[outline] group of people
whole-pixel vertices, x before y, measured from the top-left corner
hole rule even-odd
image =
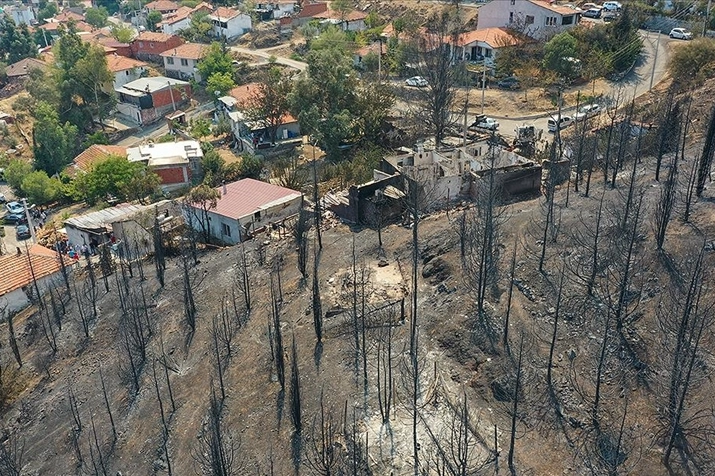
[[[33,222],[33,228],[35,232],[44,227],[48,216],[45,210],[41,207],[37,208],[34,208],[30,211]]]
[[[96,256],[98,252],[99,243],[96,237],[92,237],[89,243],[75,244],[70,243],[67,238],[57,241],[55,245],[56,250],[60,253],[65,254],[71,259],[76,261],[83,257],[89,262],[91,256]],[[113,234],[110,234],[109,240],[112,244],[116,240]]]

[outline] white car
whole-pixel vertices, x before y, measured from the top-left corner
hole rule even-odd
[[[6,208],[10,214],[24,214],[25,212],[23,205],[18,202],[14,201],[6,204]]]
[[[556,132],[558,123],[558,130],[566,128],[571,125],[574,121],[572,117],[566,115],[562,115],[559,120],[558,116],[552,116],[548,119],[547,123],[548,131],[551,132]]]
[[[693,34],[685,29],[686,28],[673,28],[670,32],[669,36],[671,38],[687,40],[691,40],[693,38]]]
[[[471,127],[479,129],[485,129],[495,131],[499,128],[499,122],[492,118],[479,115],[475,120]]]
[[[620,11],[622,8],[622,4],[616,1],[608,1],[603,3],[602,7],[606,10],[611,11]]]
[[[578,112],[574,114],[574,120],[579,121],[583,120],[599,115],[601,112],[601,108],[599,104],[592,104],[586,105],[580,108]]]
[[[414,76],[405,80],[405,84],[408,86],[419,87],[424,87],[428,86],[428,82],[424,77],[420,76]]]

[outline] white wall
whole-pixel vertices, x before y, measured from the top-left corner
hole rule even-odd
[[[181,20],[171,24],[162,24],[162,32],[168,34],[177,34],[180,30],[188,28],[190,25],[190,20],[191,22],[190,16]]]
[[[185,59],[182,63],[182,58],[176,57],[163,56],[164,63],[164,67],[167,72],[172,71],[170,72],[178,73],[180,79],[184,80],[193,78],[196,82],[202,82],[202,77],[195,69],[198,64],[199,60],[189,59]],[[170,64],[169,61],[173,61],[173,64]]]
[[[574,10],[574,22],[570,25],[562,25],[562,15],[536,5],[526,0],[494,0],[480,7],[478,18],[478,29],[494,27],[504,27],[510,25],[510,17],[516,23],[525,25],[525,33],[535,38],[544,38],[577,26],[576,12]],[[524,24],[527,17],[534,17],[534,22],[528,25]],[[555,25],[547,25],[547,18],[555,18]]]
[[[17,289],[0,297],[0,305],[4,306],[7,303],[6,313],[15,313],[25,308],[30,305],[30,301],[28,295],[32,295],[36,294],[34,284],[30,283],[24,288]],[[56,273],[37,280],[37,286],[41,293],[45,293],[51,284],[57,284],[62,278],[61,270]],[[71,273],[72,267],[69,258],[66,258],[65,262],[67,266],[68,273]],[[3,313],[0,313],[1,318]]]
[[[251,16],[244,14],[240,14],[226,22],[226,28],[223,28],[214,22],[213,31],[216,36],[223,36],[230,39],[240,36],[252,29],[252,25]]]
[[[114,90],[121,88],[123,85],[136,80],[142,77],[146,70],[143,66],[138,67],[116,72],[114,81],[113,86]]]

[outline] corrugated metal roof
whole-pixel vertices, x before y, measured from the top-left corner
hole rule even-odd
[[[112,207],[71,218],[65,221],[65,226],[71,226],[75,228],[91,230],[104,229],[108,228],[112,222],[116,222],[125,219],[134,214],[146,210],[154,205],[148,206],[129,204],[125,203]]]
[[[276,185],[252,179],[244,179],[225,185],[226,193],[224,194],[222,186],[216,189],[221,195],[216,207],[212,212],[225,217],[237,220],[276,205],[302,196],[300,192]]]

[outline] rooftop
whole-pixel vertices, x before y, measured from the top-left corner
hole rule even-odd
[[[126,147],[115,145],[107,145],[93,144],[75,157],[72,163],[64,171],[70,175],[74,175],[78,171],[88,171],[93,164],[108,157],[113,155],[126,157]]]
[[[579,12],[569,7],[552,4],[546,1],[540,0],[527,0],[531,3],[538,6],[549,10],[555,13],[562,15],[573,15],[579,13]]]
[[[226,7],[219,7],[208,17],[223,20],[231,19],[240,15],[242,13],[238,10]]]
[[[330,10],[324,12],[320,12],[314,15],[315,18],[320,18],[329,19],[348,22],[355,21],[364,20],[369,15],[359,10],[353,10],[345,14],[330,9]]]
[[[134,42],[139,41],[156,42],[160,43],[169,41],[174,35],[167,34],[158,32],[154,32],[144,31],[139,34],[133,41]]]
[[[184,86],[189,84],[188,82],[171,78],[159,76],[161,77],[151,77],[143,78],[127,83],[121,88],[117,89],[118,92],[134,95],[154,92],[162,90],[170,86]]]
[[[180,5],[175,2],[168,0],[156,0],[144,5],[148,10],[167,11],[174,11],[178,9]]]
[[[298,13],[297,18],[312,18],[315,16],[328,10],[327,2],[318,2],[316,3],[312,3],[304,4],[301,11]]]
[[[108,70],[115,73],[127,70],[147,66],[147,64],[141,61],[114,54],[106,55]]]
[[[463,46],[475,42],[483,42],[495,48],[506,46],[512,46],[519,43],[519,39],[505,29],[496,27],[492,27],[466,32],[460,35],[457,42],[457,46]]]
[[[216,189],[221,195],[217,202],[217,206],[211,211],[219,215],[238,220],[243,217],[252,215],[257,212],[271,207],[279,203],[301,197],[303,193],[254,179],[244,179],[225,185],[225,194],[222,186]]]
[[[208,46],[204,44],[192,43],[185,43],[175,48],[167,50],[159,55],[163,57],[176,57],[186,59],[193,59],[197,60],[203,58]]]
[[[88,230],[105,231],[109,229],[112,223],[124,220],[137,213],[153,207],[155,205],[138,205],[126,203],[85,214],[65,220],[65,225],[80,229]]]
[[[45,70],[47,67],[47,63],[37,59],[33,58],[26,58],[19,61],[8,66],[6,70],[7,77],[18,77],[28,75],[30,70],[34,69],[38,69]]]
[[[20,254],[16,253],[10,253],[0,256],[0,267],[3,278],[0,282],[0,297],[15,290],[29,285],[33,279],[33,273],[35,279],[40,279],[55,274],[61,270],[61,265],[58,256],[56,252],[40,245],[34,244],[26,250],[20,248]]]
[[[129,160],[134,162],[139,161],[147,161],[149,166],[156,166],[174,164],[183,164],[188,163],[188,159],[194,157],[202,157],[203,153],[198,141],[186,140],[188,141],[182,141],[152,144],[142,145],[135,147],[128,148],[126,152]]]

